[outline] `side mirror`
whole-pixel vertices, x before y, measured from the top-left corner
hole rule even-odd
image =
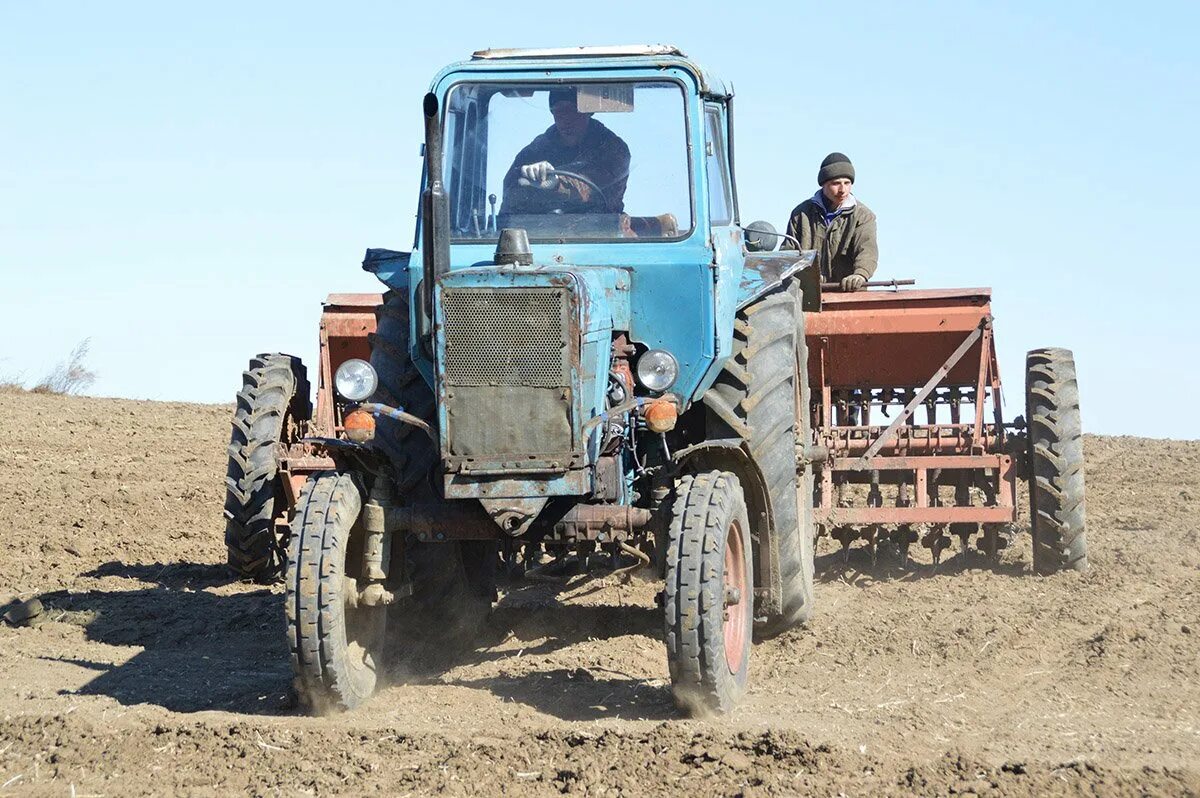
[[[755,221],[745,227],[745,244],[748,251],[755,252],[773,251],[781,237],[773,226],[767,221]]]

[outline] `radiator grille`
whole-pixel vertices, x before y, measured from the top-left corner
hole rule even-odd
[[[446,380],[449,384],[463,386],[490,385],[544,387],[567,387],[569,383],[567,352],[565,291],[557,288],[533,289],[473,289],[456,288],[444,290],[442,297],[446,347],[444,363]]]

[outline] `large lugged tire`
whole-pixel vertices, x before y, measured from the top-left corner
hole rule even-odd
[[[408,606],[419,611],[419,624],[426,634],[435,632],[448,639],[468,640],[480,630],[490,610],[495,588],[495,542],[471,541],[444,543],[423,543],[410,535],[405,542],[407,565],[414,589],[413,599]],[[380,379],[374,399],[420,417],[436,428],[434,395],[408,354],[410,335],[408,298],[405,292],[389,291],[377,311],[377,331],[371,339],[371,361]],[[436,501],[437,495],[428,483],[440,456],[433,443],[421,430],[381,415],[378,419],[374,444],[390,461],[399,498],[411,502]]]
[[[1078,387],[1072,351],[1058,348],[1032,350],[1027,356],[1026,391],[1028,433],[1028,462],[1034,570],[1040,574],[1050,574],[1063,570],[1087,570],[1087,550],[1085,534],[1085,502],[1084,457]]]
[[[798,568],[786,563],[782,568],[785,574],[794,570],[797,574],[791,583],[791,594],[785,586],[784,604],[785,612],[775,627],[765,623],[759,634],[768,635],[810,620],[814,605],[814,553],[816,530],[814,514],[815,490],[815,469],[812,463],[807,462],[798,468],[797,481],[798,523],[797,546],[780,549],[781,560],[794,556],[799,556]],[[809,382],[808,353],[804,316],[798,292],[794,296],[796,308],[796,441],[805,447],[816,442],[812,439],[811,387]]]
[[[809,619],[813,606],[813,560],[812,469],[810,465],[798,475],[796,464],[797,435],[806,437],[808,412],[807,352],[803,331],[803,315],[794,297],[782,291],[767,296],[738,312],[734,329],[734,353],[704,400],[721,418],[734,418],[748,431],[750,452],[761,469],[769,491],[777,543],[782,593],[782,613],[761,616],[756,631],[761,635],[773,635]]]
[[[664,611],[665,636],[673,694],[679,707],[693,714],[728,713],[738,704],[747,684],[753,621],[753,571],[747,510],[739,481],[729,472],[715,471],[681,477],[677,485],[667,545]]]
[[[277,445],[289,437],[296,426],[311,419],[312,409],[306,370],[299,358],[274,352],[252,358],[243,376],[243,387],[238,393],[228,453],[225,511],[226,521],[225,539],[230,567],[241,577],[265,581],[277,577],[282,567],[286,541],[278,533],[276,521],[288,511],[277,476]]]
[[[286,572],[286,608],[288,639],[299,696],[317,713],[353,709],[365,702],[375,690],[381,667],[387,615],[386,607],[356,607],[349,593],[361,569],[362,534],[357,523],[362,504],[362,493],[350,474],[323,471],[307,480],[297,504]]]
[[[376,308],[377,331],[371,338],[371,363],[380,378],[374,400],[403,409],[436,427],[434,394],[413,362],[409,353],[410,329],[408,298],[406,293],[393,290],[386,293],[382,304]],[[408,494],[419,484],[427,480],[437,460],[438,454],[433,442],[419,428],[381,415],[376,421],[375,446],[383,452],[391,463],[397,489],[400,494]]]

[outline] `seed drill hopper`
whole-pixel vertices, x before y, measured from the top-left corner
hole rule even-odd
[[[847,547],[859,540],[875,554],[878,544],[889,541],[907,558],[909,544],[919,542],[930,549],[935,565],[956,536],[965,551],[973,542],[981,552],[994,556],[1008,543],[1006,533],[1018,519],[1017,481],[1029,479],[1035,568],[1040,573],[1086,568],[1083,460],[1077,385],[1071,352],[1059,348],[1030,351],[1026,364],[1026,414],[1006,422],[1003,414],[1001,380],[995,348],[990,288],[899,290],[811,293],[806,323],[814,453],[820,462],[814,509],[819,530]]]

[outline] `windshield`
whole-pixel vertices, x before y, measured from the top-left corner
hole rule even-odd
[[[541,84],[458,84],[449,94],[445,119],[446,183],[450,198],[451,237],[454,242],[495,241],[499,228],[525,228],[531,239],[545,241],[671,239],[687,235],[693,225],[685,107],[682,88],[674,82],[627,82],[610,83]]]

